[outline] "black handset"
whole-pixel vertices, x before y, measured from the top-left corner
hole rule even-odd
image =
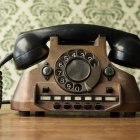
[[[50,36],[58,36],[60,40],[62,40],[65,42],[88,42],[92,41],[96,39],[98,35],[102,35],[106,36],[108,42],[111,48],[111,50],[109,54],[109,58],[112,62],[129,67],[140,68],[140,54],[139,56],[140,48],[140,41],[138,37],[139,36],[122,31],[106,27],[94,25],[78,24],[67,24],[65,25],[61,25],[44,28],[36,30],[34,30],[22,33],[19,35],[16,41],[14,50],[13,55],[14,61],[17,69],[24,69],[37,62],[47,57],[49,52],[48,48],[46,47],[46,43],[50,38]]]
[[[111,48],[111,50],[109,53],[109,57],[108,55],[109,60],[120,65],[121,65],[134,68],[140,68],[140,39],[136,35],[122,31],[106,27],[96,25],[80,24],[68,24],[64,25],[59,25],[35,30],[24,32],[20,34],[19,35],[15,43],[15,47],[13,52],[5,57],[0,63],[0,67],[6,63],[8,61],[13,58],[16,68],[20,70],[25,69],[45,59],[49,54],[49,49],[46,45],[46,43],[50,40],[50,36],[51,37],[57,36],[61,44],[93,44],[93,41],[99,36],[105,36]],[[80,58],[77,56],[75,61],[72,57],[69,62],[72,66],[72,70],[73,68],[73,63],[81,63],[81,65],[85,64],[86,69],[91,65],[92,65],[90,60],[87,61],[86,59]],[[103,71],[112,69],[115,74],[115,71],[111,65],[109,64]],[[85,50],[82,50],[82,53],[85,53],[85,55],[89,54],[93,57],[94,55],[89,52]],[[113,85],[116,89],[118,87],[120,93],[119,84],[113,83]],[[1,96],[2,94],[2,83],[1,81],[0,83],[0,94]],[[138,92],[138,90],[134,82],[133,88],[136,89],[136,95]],[[116,95],[113,97],[107,97],[108,100],[114,99]],[[72,80],[75,78],[68,78],[70,77],[66,78],[71,80],[76,83],[77,81]],[[71,50],[78,54],[79,50],[74,49],[76,50]],[[91,70],[93,72],[88,72],[94,74],[94,67],[92,67]],[[106,86],[106,82],[105,84],[101,85],[100,89],[101,88]],[[103,96],[99,98],[98,97],[97,95],[97,99],[101,99],[102,98],[107,99]],[[2,81],[2,73],[0,73],[0,80]],[[69,51],[68,51],[61,56],[66,55],[70,52]],[[48,64],[43,68],[49,68]],[[96,82],[98,83],[99,81],[100,75],[98,79]],[[113,87],[107,87],[107,89],[111,89]],[[82,88],[85,86],[82,82]],[[88,76],[85,77],[84,80],[88,78]],[[124,80],[126,78],[128,76],[124,76]],[[132,81],[129,81],[132,85],[133,83]],[[98,67],[101,72],[100,66],[98,66]],[[0,99],[2,100],[2,95],[1,97],[0,95]],[[93,59],[92,62],[96,62]],[[60,77],[58,76],[58,82]],[[72,89],[73,92],[76,89]],[[1,101],[0,100],[0,104],[3,102]],[[92,78],[90,78],[91,80],[92,82]],[[83,81],[80,80],[80,82],[79,83]],[[64,87],[65,85],[61,86]],[[41,87],[42,89],[42,84]],[[98,87],[97,90],[98,92]]]

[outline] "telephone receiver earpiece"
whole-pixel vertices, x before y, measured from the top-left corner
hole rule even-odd
[[[30,33],[26,33],[28,34],[22,34],[24,35],[21,34],[17,40],[14,51],[13,56],[14,61],[17,69],[23,69],[27,68],[40,61],[45,59],[48,56],[49,52],[49,48],[47,47],[45,42],[42,42],[42,40],[34,34]]]
[[[128,67],[136,68],[140,68],[140,40],[138,39],[137,39],[130,37],[126,37],[128,38],[123,38],[121,39],[114,45],[115,47],[111,49],[111,50],[108,57],[109,57],[110,61],[114,62],[120,65],[122,65]]]
[[[109,58],[112,62],[129,67],[136,68],[140,68],[140,40],[136,35],[122,31],[106,27],[96,25],[80,24],[68,24],[64,25],[60,25],[44,28],[21,33],[18,37],[15,44],[15,48],[13,54],[14,61],[17,69],[24,69],[48,57],[49,51],[48,47],[46,45],[47,41],[49,40],[51,36],[57,36],[60,40],[68,42],[87,42],[94,41],[99,35],[103,35],[107,37],[106,38],[111,48],[111,52],[109,54]]]

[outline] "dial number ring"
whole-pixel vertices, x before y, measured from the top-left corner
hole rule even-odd
[[[64,53],[60,56],[56,62],[55,67],[55,79],[59,86],[63,89],[69,92],[78,93],[87,92],[87,86],[91,87],[88,89],[91,89],[96,85],[99,80],[101,73],[101,69],[99,61],[97,57],[90,52],[82,49],[73,49],[75,50],[70,50]]]

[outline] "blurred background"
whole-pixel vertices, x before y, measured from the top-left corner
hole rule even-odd
[[[4,57],[7,53],[12,51],[14,47],[14,43],[16,39],[18,34],[25,31],[59,24],[74,23],[80,23],[95,24],[102,25],[122,30],[136,34],[140,37],[140,0],[19,0],[0,0],[0,59]],[[1,68],[3,73],[3,82],[4,84],[3,89],[4,95],[4,99],[10,99],[12,94],[13,94],[18,82],[21,75],[23,71],[17,71],[14,66],[13,61],[10,61],[5,65]],[[122,67],[120,68],[127,71],[131,74],[135,76],[135,77],[140,88],[140,72],[139,70]]]

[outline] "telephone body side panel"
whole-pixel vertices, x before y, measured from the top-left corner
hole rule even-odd
[[[118,112],[129,112],[140,111],[140,96],[138,87],[135,80],[133,76],[115,67],[110,61],[107,56],[106,51],[106,37],[98,37],[93,45],[87,45],[89,46],[83,45],[59,45],[57,37],[50,37],[50,47],[49,54],[47,59],[43,65],[28,72],[26,71],[21,78],[17,87],[15,93],[12,98],[11,105],[11,109],[19,111],[33,111],[31,112],[40,111],[46,111],[69,112],[67,111],[76,112],[80,111],[84,112],[88,111],[91,112],[99,111]],[[81,49],[91,53],[97,57],[100,64],[99,69],[99,77],[96,77],[93,72],[94,77],[91,77],[96,80],[94,85],[91,90],[89,86],[89,91],[80,93],[76,92],[69,92],[63,89],[63,85],[58,85],[57,77],[55,75],[55,67],[56,62],[62,54],[71,50],[78,50]],[[51,67],[53,71],[48,79],[45,79],[42,73],[43,67],[47,64]],[[104,69],[110,65],[114,69],[115,73],[110,80],[104,74]],[[106,93],[107,87],[113,87],[113,93]],[[42,93],[44,87],[49,87],[49,91]],[[91,105],[90,108],[86,108],[84,104]],[[75,104],[78,104],[80,108],[74,108]],[[58,105],[56,109],[54,106],[54,104]]]

